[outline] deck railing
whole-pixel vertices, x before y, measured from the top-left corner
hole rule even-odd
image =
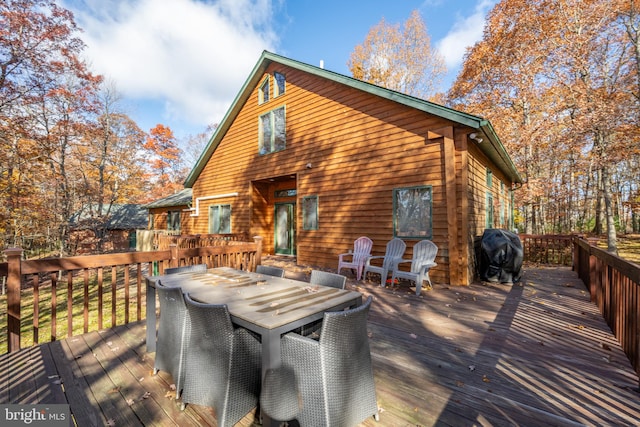
[[[248,238],[247,234],[241,233],[236,234],[209,234],[187,235],[179,235],[157,234],[157,249],[162,250],[167,249],[171,244],[175,244],[181,249],[201,247],[204,246],[214,246],[246,242]]]
[[[261,263],[262,237],[255,237],[253,242],[230,241],[225,244],[220,244],[182,249],[175,244],[166,250],[31,260],[22,260],[22,249],[12,248],[4,250],[8,261],[0,264],[0,278],[6,277],[6,292],[7,324],[0,323],[0,348],[10,352],[19,350],[22,344],[30,345],[45,341],[54,341],[60,336],[70,336],[91,331],[142,320],[145,306],[143,279],[144,275],[161,274],[165,268],[204,263],[211,268],[225,266],[252,271]],[[23,311],[29,316],[21,316],[22,309],[28,303],[31,309]]]
[[[573,241],[574,254],[573,259],[573,267],[590,292],[591,299],[597,306],[630,360],[636,372],[640,375],[640,266],[625,260],[593,245],[587,240],[574,236]]]
[[[533,263],[572,266],[572,235],[540,235],[520,234],[519,237],[523,247],[525,261]]]

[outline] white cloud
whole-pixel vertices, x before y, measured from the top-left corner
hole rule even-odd
[[[461,65],[467,47],[471,47],[478,41],[482,39],[486,15],[493,7],[497,2],[497,0],[481,0],[477,2],[472,14],[466,17],[458,16],[453,26],[446,36],[437,43],[437,48],[443,56],[448,69],[452,70]]]
[[[263,50],[275,50],[276,38],[269,26],[272,10],[268,0],[222,0],[214,2],[190,0],[69,0],[63,5],[74,12],[78,24],[84,31],[82,38],[88,46],[85,53],[93,71],[104,75],[115,82],[119,91],[127,98],[160,101],[164,106],[163,119],[169,118],[204,125],[220,121]]]

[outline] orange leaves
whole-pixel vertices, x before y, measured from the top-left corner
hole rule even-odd
[[[397,24],[391,25],[386,23],[384,18],[377,24],[371,28],[362,45],[356,46],[350,56],[348,65],[353,77],[371,83],[414,96],[426,99],[435,95],[440,81],[446,70],[443,58],[436,50],[432,50],[427,28],[418,11],[414,10],[402,28]]]
[[[483,39],[469,50],[459,76],[448,94],[449,102],[459,109],[489,119],[517,168],[528,184],[523,190],[515,192],[516,207],[525,214],[524,219],[541,229],[574,231],[577,219],[586,211],[598,209],[593,183],[598,180],[598,174],[606,167],[618,175],[611,182],[630,182],[638,173],[637,169],[627,170],[619,165],[633,156],[633,148],[640,146],[639,106],[633,95],[639,93],[640,79],[637,72],[640,55],[635,48],[640,40],[640,32],[628,30],[640,26],[640,15],[627,2],[548,0],[503,0],[497,4],[488,16]]]
[[[157,198],[166,196],[181,188],[180,184],[184,178],[184,172],[181,168],[182,163],[181,158],[182,152],[178,146],[172,131],[169,127],[159,124],[150,130],[149,135],[143,147],[149,152],[150,156],[148,160],[152,175],[151,180],[153,184],[152,194]]]

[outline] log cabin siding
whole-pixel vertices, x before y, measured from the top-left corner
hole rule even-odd
[[[274,253],[274,232],[274,193],[277,189],[294,188],[298,194],[290,200],[298,203],[295,214],[297,259],[300,264],[336,268],[339,254],[351,249],[356,238],[365,234],[374,241],[373,254],[383,255],[387,241],[393,237],[393,189],[429,185],[432,191],[432,234],[429,238],[438,246],[437,267],[430,272],[433,282],[447,283],[453,278],[456,283],[468,284],[470,278],[468,235],[480,231],[478,226],[464,224],[471,218],[477,221],[483,214],[481,163],[474,158],[477,153],[467,153],[467,136],[474,129],[389,98],[380,96],[284,63],[272,62],[250,81],[255,83],[234,107],[232,120],[216,140],[214,149],[192,184],[194,199],[236,193],[238,196],[200,201],[198,217],[193,217],[193,233],[208,233],[208,208],[214,204],[230,203],[232,212],[232,233],[245,231],[262,236],[264,253]],[[286,149],[261,156],[258,151],[260,116],[279,107],[285,107]],[[286,93],[258,104],[260,85],[276,71],[286,76]],[[301,201],[306,196],[318,196],[318,230],[303,230]],[[420,239],[405,239],[408,247],[404,258],[411,258],[413,245]],[[449,265],[449,252],[454,254],[454,264]]]
[[[427,142],[426,137],[427,130],[450,124],[445,121],[389,101],[376,102],[368,94],[336,84],[323,85],[316,83],[319,79],[297,70],[277,69],[287,77],[287,93],[261,105],[257,105],[258,87],[255,88],[204,170],[194,189],[194,197],[239,192],[238,200],[226,200],[232,207],[232,233],[245,228],[265,236],[264,246],[266,251],[273,250],[273,214],[267,210],[264,218],[252,220],[251,202],[261,204],[260,198],[250,196],[248,182],[273,176],[297,174],[298,198],[308,195],[319,195],[319,230],[298,230],[299,261],[320,266],[337,266],[338,254],[347,251],[359,235],[367,235],[375,241],[374,253],[383,253],[386,243],[393,234],[392,212],[393,188],[431,184],[433,201],[433,240],[446,251],[446,227],[445,194],[442,188],[442,164],[440,144]],[[259,156],[258,151],[258,116],[285,104],[287,130],[285,151]],[[196,233],[206,233],[206,214],[209,205],[223,203],[222,199],[200,203],[200,217],[196,219]],[[408,241],[407,256],[411,256],[412,241]],[[445,272],[446,264],[441,261],[438,268]],[[307,163],[311,163],[311,169],[304,168]],[[270,202],[264,200],[261,209]],[[303,220],[298,213],[298,224]],[[319,253],[318,247],[326,248]]]
[[[150,220],[149,229],[158,230],[168,230],[168,212],[173,212],[180,211],[180,230],[192,230],[191,222],[192,220],[190,214],[189,207],[185,205],[181,206],[156,208],[149,208],[149,212]]]

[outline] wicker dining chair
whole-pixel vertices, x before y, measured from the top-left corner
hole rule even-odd
[[[154,375],[161,371],[168,372],[172,377],[175,385],[176,399],[180,397],[184,385],[185,363],[185,354],[186,342],[190,323],[187,315],[187,311],[181,287],[165,287],[159,280],[156,285],[160,309],[160,317],[158,326],[156,350],[153,371]]]
[[[337,288],[340,289],[345,289],[347,277],[346,276],[320,270],[312,270],[310,277],[310,285],[319,285]],[[305,325],[294,332],[296,332],[304,336],[317,337],[322,326],[323,319],[319,319],[311,323]]]
[[[244,328],[234,328],[226,305],[205,304],[195,301],[186,294],[185,299],[190,325],[190,331],[185,363],[186,369],[181,408],[185,409],[186,403],[214,407],[218,426],[233,426],[238,422],[257,405],[260,391],[261,363],[261,345],[259,340]]]
[[[285,270],[281,268],[272,266],[258,265],[256,268],[256,273],[268,275],[283,278],[285,275]]]
[[[289,384],[287,390],[280,390],[265,383],[271,378],[266,377],[261,400],[267,409],[282,416],[296,414],[296,418],[302,426],[352,426],[357,425],[371,415],[378,419],[378,411],[369,342],[367,332],[367,318],[373,297],[369,297],[361,306],[350,310],[335,312],[326,312],[319,341],[308,338],[295,333],[289,333],[283,336],[281,343],[282,351],[282,367],[273,375],[278,384]],[[289,372],[293,372],[294,381],[279,377],[279,372],[290,376]],[[274,396],[268,392],[279,394]]]
[[[192,265],[186,266],[167,268],[164,270],[164,274],[174,274],[188,272],[203,272],[207,271],[207,264],[196,264]]]
[[[346,276],[334,273],[324,271],[320,270],[312,270],[310,277],[310,284],[315,285],[319,285],[333,287],[340,289],[345,289],[346,281]]]

